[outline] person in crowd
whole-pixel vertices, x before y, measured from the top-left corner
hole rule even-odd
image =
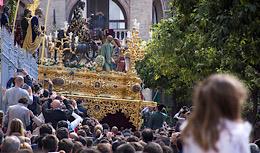
[[[142,132],[142,140],[146,143],[152,142],[154,138],[153,131],[152,130],[147,128],[148,129],[144,129]]]
[[[1,16],[1,27],[7,27],[9,30],[9,25],[10,27],[9,22],[10,8],[8,6],[4,6],[3,12]]]
[[[42,140],[42,150],[45,152],[43,153],[53,152],[57,152],[58,148],[58,143],[59,141],[55,135],[49,135],[45,136]]]
[[[187,118],[190,113],[190,112],[186,106],[185,106],[181,108],[179,112],[174,115],[174,119],[178,120],[177,121],[176,126],[176,131],[179,132],[180,130],[181,125],[185,122]]]
[[[32,104],[33,100],[32,91],[30,87],[28,90],[26,90],[21,88],[24,83],[24,78],[21,76],[17,76],[15,79],[15,87],[13,87],[7,90],[3,98],[3,111],[6,112],[8,107],[14,105],[16,105],[20,99],[24,97],[27,98],[28,102],[28,104]]]
[[[35,10],[35,16],[33,16],[29,22],[25,38],[23,43],[23,47],[24,49],[33,53],[35,53],[35,52],[38,48],[40,46],[43,34],[44,29],[45,31],[44,27],[41,27],[39,22],[41,21],[39,20],[42,16],[43,14],[41,9],[39,8]]]
[[[1,152],[4,153],[16,153],[20,148],[20,140],[15,136],[7,136],[4,140],[1,148]]]
[[[149,125],[150,127],[149,123],[150,125],[150,120],[153,113],[152,109],[153,111],[153,108],[151,107],[145,107],[141,112],[143,120],[143,126],[142,124],[143,128],[150,128]]]
[[[18,104],[11,106],[8,108],[4,121],[4,127],[10,127],[10,123],[12,123],[11,121],[19,119],[23,124],[25,130],[26,128],[26,127],[30,126],[30,110],[26,107],[28,103],[28,99],[26,98],[21,98],[18,102]]]
[[[51,123],[53,127],[56,127],[58,122],[62,120],[63,120],[67,121],[70,117],[72,114],[73,110],[72,105],[70,105],[67,99],[63,99],[62,101],[63,101],[61,104],[60,100],[59,100],[56,99],[51,102],[49,101],[45,104],[43,105],[42,110],[43,108],[43,113],[45,120],[46,123]],[[64,108],[63,106],[64,103]]]
[[[17,75],[19,75],[23,76],[24,80],[24,83],[30,86],[31,88],[33,84],[32,85],[33,80],[32,79],[26,70],[22,69],[17,69],[17,71],[14,75],[14,77],[11,77],[8,81],[6,87],[8,89],[15,86],[15,79]]]
[[[123,144],[119,146],[116,151],[118,153],[135,153],[136,151],[134,147],[130,144]]]
[[[250,153],[260,153],[260,149],[259,148],[256,144],[252,143],[249,144],[250,148]]]
[[[154,142],[151,142],[147,144],[144,148],[143,153],[163,153],[163,150],[159,144]]]
[[[149,122],[149,127],[154,130],[162,128],[165,122],[166,122],[167,116],[167,115],[162,112],[162,111],[164,107],[163,105],[159,105],[158,107],[157,105],[157,111],[152,114]]]
[[[17,136],[19,139],[21,143],[30,143],[30,139],[26,136],[30,136],[29,135],[30,132],[28,132],[24,129],[23,124],[21,121],[22,120],[17,119],[13,119],[7,131],[7,135],[10,136]]]
[[[62,150],[66,152],[67,153],[71,153],[73,149],[74,143],[73,144],[72,140],[68,139],[61,139],[63,140],[59,141],[58,146],[58,151],[61,151]]]
[[[184,148],[183,152],[186,153],[194,152],[199,153],[215,153],[219,152],[224,153],[229,153],[233,152],[240,153],[250,153],[249,142],[249,138],[251,127],[249,123],[242,120],[241,115],[241,106],[247,97],[247,90],[242,82],[233,76],[229,75],[221,74],[216,74],[209,77],[203,81],[196,87],[194,92],[193,103],[195,108],[190,118],[184,128],[181,134],[183,138],[184,142]]]
[[[31,10],[27,9],[25,9],[24,12],[23,17],[21,21],[22,35],[22,40],[24,40],[26,35],[29,24],[30,18],[32,17],[32,13]]]

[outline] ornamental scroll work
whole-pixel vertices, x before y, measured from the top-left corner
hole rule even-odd
[[[140,86],[141,80],[137,76],[131,75],[126,74],[128,73],[108,72],[93,72],[80,70],[74,69],[76,70],[71,70],[64,67],[49,67],[39,66],[39,80],[51,79],[54,84],[54,91],[63,93],[64,94],[72,94],[89,96],[96,97],[102,97],[118,99],[124,99],[139,100],[141,99],[140,90],[141,90]]]
[[[140,128],[141,124],[141,118],[142,120],[140,113],[143,108],[148,106],[155,107],[157,104],[154,102],[146,102],[138,100],[129,100],[119,99],[101,98],[97,98],[85,96],[82,96],[81,99],[84,99],[85,103],[84,103],[86,108],[88,108],[88,112],[90,116],[97,118],[98,120],[102,120],[108,114],[114,114],[117,112],[121,112],[125,114],[126,118],[129,118],[129,120],[135,127]],[[74,95],[68,95],[68,97],[72,98],[79,97]]]

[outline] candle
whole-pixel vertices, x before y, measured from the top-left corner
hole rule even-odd
[[[68,27],[68,22],[66,20],[64,23],[64,30],[67,31]]]
[[[127,38],[131,38],[132,36],[131,32],[129,30],[127,33]]]
[[[70,40],[72,40],[73,33],[71,31],[69,34]]]
[[[75,38],[75,43],[78,44],[79,38],[77,35]]]
[[[51,43],[52,39],[52,34],[50,33],[48,37],[49,37],[49,40]]]
[[[55,34],[55,38],[58,38],[58,31],[55,31],[54,34]]]

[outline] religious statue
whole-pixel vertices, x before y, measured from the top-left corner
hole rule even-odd
[[[106,42],[102,45],[100,54],[105,58],[105,60],[103,68],[106,71],[111,71],[112,69],[113,57],[112,59],[113,51],[113,46],[112,44],[113,38],[110,34],[108,37],[107,35],[107,39]]]
[[[117,62],[117,66],[116,70],[120,72],[126,72],[126,63],[124,53],[122,49],[119,53],[119,57]]]
[[[39,7],[35,12],[35,16],[33,16],[29,22],[25,38],[23,45],[23,48],[26,49],[26,50],[34,53],[39,47],[42,41],[43,34],[44,28],[45,27],[41,27],[39,23],[39,19],[41,18],[43,14],[41,9]]]

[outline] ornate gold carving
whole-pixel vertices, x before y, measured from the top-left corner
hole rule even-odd
[[[113,114],[120,111],[130,118],[130,122],[138,129],[141,125],[141,119],[140,112],[144,107],[149,106],[155,107],[157,104],[154,102],[146,102],[141,100],[141,96],[139,91],[140,87],[141,79],[137,75],[135,69],[135,62],[143,58],[144,52],[141,46],[141,40],[138,35],[140,33],[135,28],[132,32],[132,38],[127,40],[128,42],[128,50],[126,50],[126,54],[129,55],[130,61],[130,69],[127,73],[111,71],[110,72],[102,71],[98,71],[94,72],[89,70],[85,68],[78,69],[74,68],[68,68],[63,66],[61,59],[63,52],[62,48],[58,51],[59,55],[59,65],[49,66],[39,65],[39,80],[52,79],[54,83],[54,91],[69,97],[74,98],[81,98],[85,100],[84,106],[88,108],[89,115],[94,117],[100,120],[104,118],[109,113]]]
[[[114,114],[119,111],[120,111],[125,114],[126,117],[128,117],[135,127],[140,128],[141,124],[141,115],[140,113],[143,108],[147,106],[155,107],[157,104],[154,102],[147,102],[140,100],[136,100],[116,99],[107,98],[93,97],[85,96],[71,95],[67,95],[68,97],[73,98],[80,98],[85,100],[85,107],[89,109],[88,110],[89,115],[94,117],[98,119],[98,120],[102,120],[108,113]]]

